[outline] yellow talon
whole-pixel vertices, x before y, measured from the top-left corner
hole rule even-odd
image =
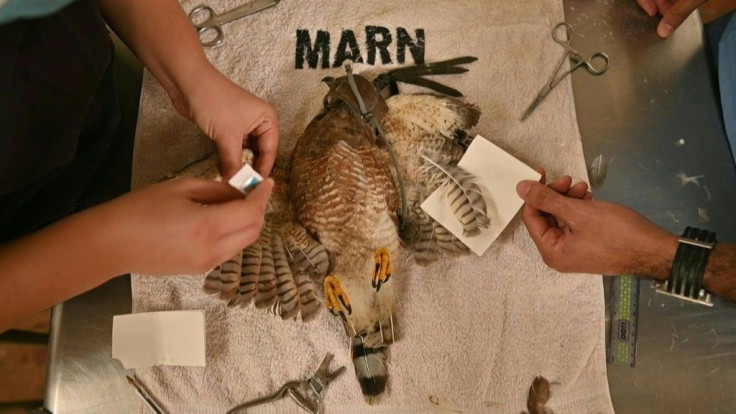
[[[390,257],[390,254],[387,248],[384,247],[377,250],[374,254],[374,260],[375,268],[372,282],[372,286],[379,292],[381,285],[387,282],[391,276],[393,271],[392,264]]]
[[[346,293],[342,288],[340,280],[332,274],[326,276],[323,283],[325,294],[325,305],[328,310],[335,314],[343,314],[343,307],[347,310],[348,314],[352,314],[352,307]]]

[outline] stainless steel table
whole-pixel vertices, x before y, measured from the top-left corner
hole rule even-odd
[[[697,17],[688,21],[670,40],[662,41],[655,36],[655,21],[639,11],[633,0],[565,0],[567,19],[578,30],[574,45],[585,54],[603,49],[612,57],[612,67],[602,78],[577,74],[572,78],[578,116],[587,161],[602,153],[609,162],[609,177],[595,197],[624,203],[675,233],[690,223],[718,231],[720,241],[736,241],[736,220],[728,218],[736,209],[736,171],[727,148],[712,78],[702,46],[703,32]],[[721,301],[711,310],[654,295],[646,285],[642,289],[638,362],[636,368],[609,366],[609,379],[615,408],[621,413],[678,412],[736,412],[736,305]],[[112,316],[131,311],[130,284],[128,277],[121,277],[56,307],[53,311],[51,349],[45,407],[54,413],[132,413],[138,398],[124,381],[122,367],[110,358]],[[130,132],[135,119],[137,94],[140,89],[140,67],[125,52],[118,58],[126,72],[120,77],[129,84],[120,90],[127,95],[126,116]],[[676,174],[704,175],[699,185],[682,186]],[[707,209],[711,220],[706,223],[699,223],[698,207]],[[681,146],[675,145],[680,138],[686,142]]]
[[[699,16],[693,16],[668,40],[660,40],[655,33],[657,20],[646,16],[633,1],[580,1],[565,1],[567,20],[577,28],[575,46],[583,55],[603,49],[611,56],[612,67],[604,76],[596,78],[579,73],[572,78],[580,131],[587,162],[601,153],[609,162],[609,174],[604,186],[595,193],[596,198],[615,201],[630,206],[664,228],[679,234],[689,225],[715,230],[720,241],[736,242],[736,173],[719,113],[716,88],[703,47],[703,31]],[[648,283],[642,283],[641,290],[637,362],[635,368],[609,365],[608,374],[614,407],[620,413],[734,413],[736,407],[736,304],[719,300],[713,309],[654,294]],[[689,176],[703,175],[698,184],[682,185],[677,175],[682,172]],[[706,210],[711,221],[701,223],[698,208]]]

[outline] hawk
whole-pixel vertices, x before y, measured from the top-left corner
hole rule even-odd
[[[466,236],[474,236],[490,225],[483,193],[471,175],[456,165],[467,147],[469,129],[477,124],[481,111],[475,106],[451,95],[460,95],[457,91],[421,77],[426,74],[462,73],[467,70],[456,65],[472,62],[475,58],[461,58],[448,61],[399,69],[370,81],[349,71],[346,77],[324,79],[330,88],[324,99],[324,108],[312,120],[298,139],[289,159],[280,159],[274,172],[275,188],[266,222],[259,240],[208,274],[205,279],[205,291],[218,295],[231,306],[246,306],[252,302],[256,308],[266,308],[285,319],[299,317],[306,322],[315,319],[322,307],[317,291],[322,290],[324,307],[341,319],[352,344],[351,348],[356,374],[366,401],[373,404],[385,390],[388,379],[386,365],[386,347],[397,339],[394,327],[394,307],[397,299],[394,279],[404,277],[395,270],[403,257],[412,256],[417,263],[426,264],[436,261],[441,251],[456,255],[467,253],[465,245],[432,219],[419,206],[434,190],[442,189]],[[397,93],[396,80],[432,87],[445,95]],[[210,159],[186,169],[206,178],[217,173],[216,159]]]

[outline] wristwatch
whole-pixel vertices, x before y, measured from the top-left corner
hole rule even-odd
[[[679,244],[673,263],[669,279],[665,281],[656,281],[652,284],[657,293],[675,297],[687,301],[713,307],[712,295],[703,288],[703,277],[710,253],[716,243],[716,236],[714,232],[699,229],[688,226],[678,240]]]

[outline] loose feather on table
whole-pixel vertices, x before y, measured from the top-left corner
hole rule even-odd
[[[591,184],[593,188],[598,188],[602,187],[607,175],[607,170],[608,166],[602,154],[599,154],[591,163],[588,170],[589,179]]]
[[[548,380],[541,376],[537,376],[533,381],[528,393],[527,404],[528,414],[554,414],[554,411],[553,411],[545,405],[549,400],[551,395],[550,390],[550,384]]]

